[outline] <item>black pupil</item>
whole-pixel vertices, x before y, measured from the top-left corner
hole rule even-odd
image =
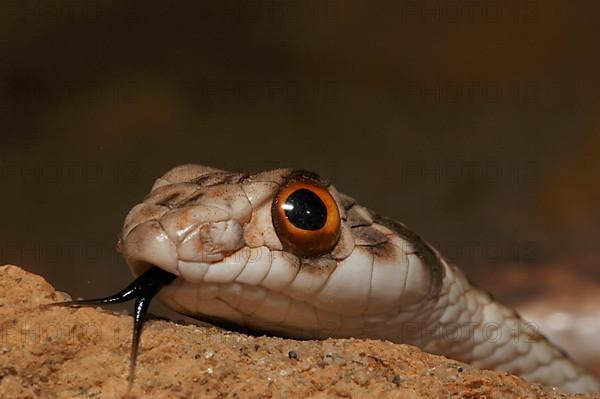
[[[318,195],[307,189],[298,189],[288,196],[283,206],[286,216],[293,225],[304,230],[318,230],[325,225],[327,217],[327,210],[325,205]]]

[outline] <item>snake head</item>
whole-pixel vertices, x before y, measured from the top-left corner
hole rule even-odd
[[[160,298],[176,311],[202,319],[223,321],[259,330],[297,337],[360,336],[365,333],[365,322],[376,326],[403,306],[422,303],[441,280],[428,263],[435,263],[437,258],[417,236],[403,236],[403,226],[390,224],[376,216],[314,173],[295,169],[278,169],[251,175],[232,173],[200,165],[183,165],[169,171],[157,180],[148,196],[131,210],[126,218],[122,233],[121,251],[134,275],[140,276],[154,265],[178,277],[159,293]]]
[[[253,175],[238,174],[198,165],[182,165],[171,170],[157,180],[144,201],[133,208],[125,219],[119,247],[134,275],[138,276],[152,266],[157,266],[192,283],[211,281],[224,283],[232,281],[241,270],[237,266],[251,258],[271,256],[273,251],[285,252],[287,256],[314,260],[318,258],[337,259],[350,255],[353,241],[349,227],[343,223],[345,216],[339,193],[329,184],[311,172],[289,169],[278,169]]]

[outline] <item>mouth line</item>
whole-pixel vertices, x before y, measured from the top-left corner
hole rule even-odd
[[[105,305],[127,302],[131,300],[135,300],[134,311],[134,320],[129,372],[128,378],[129,388],[132,386],[135,373],[135,368],[141,336],[146,314],[148,310],[150,302],[161,289],[172,282],[177,276],[162,269],[156,266],[151,266],[124,289],[112,295],[103,298],[89,299],[70,301],[50,304],[54,306],[71,306],[75,307]]]

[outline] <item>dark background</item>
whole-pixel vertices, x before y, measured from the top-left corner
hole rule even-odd
[[[303,1],[202,1],[191,2],[0,1],[0,179],[1,195],[0,264],[15,263],[44,276],[59,289],[84,297],[103,295],[125,285],[132,278],[114,247],[125,214],[146,194],[155,179],[171,167],[190,162],[249,172],[292,165],[316,171],[334,181],[337,187],[379,213],[404,222],[434,244],[477,281],[511,303],[539,292],[528,287],[543,276],[567,272],[581,277],[597,291],[599,229],[600,73],[599,1],[430,1],[348,2],[323,0]],[[554,286],[590,301],[590,296],[560,277]],[[500,279],[508,269],[526,278]],[[544,298],[550,300],[559,294],[551,290]]]

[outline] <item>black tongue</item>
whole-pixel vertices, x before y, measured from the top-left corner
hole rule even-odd
[[[133,382],[137,357],[141,334],[147,311],[152,298],[156,295],[161,288],[171,283],[176,277],[176,276],[158,267],[154,266],[145,272],[120,292],[104,298],[69,301],[51,304],[53,306],[91,306],[120,303],[129,301],[135,299],[134,320],[130,364],[128,380],[130,387]]]

